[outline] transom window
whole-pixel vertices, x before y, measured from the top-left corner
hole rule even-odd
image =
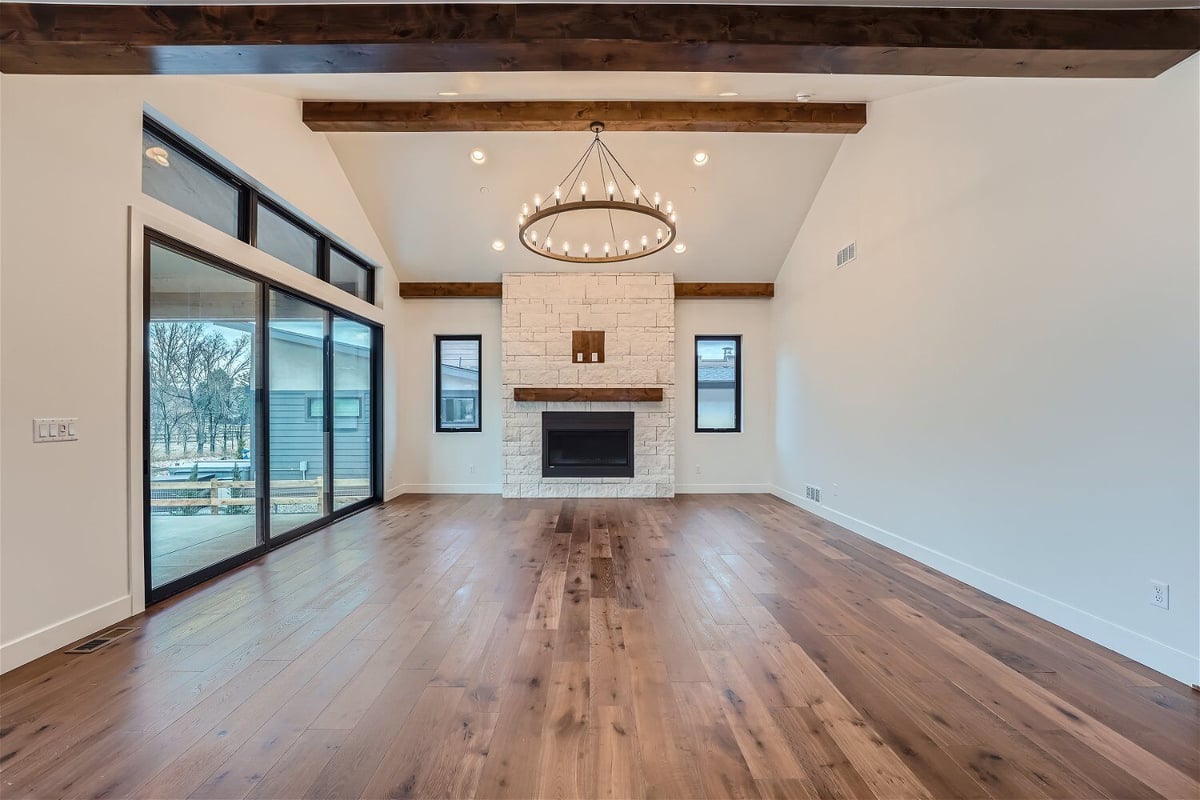
[[[175,208],[368,302],[374,302],[374,266],[354,254],[348,245],[330,234],[314,222],[289,209],[283,200],[190,142],[183,136],[148,116],[143,116],[142,192]]]

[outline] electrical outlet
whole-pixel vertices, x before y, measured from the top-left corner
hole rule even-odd
[[[833,482],[832,486],[831,495],[835,498],[839,496],[839,484]]]
[[[474,464],[470,464],[469,466],[468,464],[468,470],[469,474],[475,474],[476,470],[475,466]]]
[[[695,474],[698,475],[702,474],[702,470],[701,465],[697,464],[695,466]]]
[[[1151,605],[1165,609],[1169,609],[1169,584],[1157,581],[1151,581],[1151,592],[1150,601]]]

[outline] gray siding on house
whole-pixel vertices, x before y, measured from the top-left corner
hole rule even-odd
[[[308,417],[308,398],[320,398],[320,391],[271,391],[269,405],[271,434],[270,451],[271,476],[276,480],[311,479],[324,475],[322,427],[322,419]],[[357,392],[338,390],[336,397],[361,397],[362,418],[335,417],[333,443],[337,478],[367,478],[370,474],[371,450],[370,446],[371,410],[369,391]],[[308,470],[302,474],[299,468],[302,461],[308,461]]]

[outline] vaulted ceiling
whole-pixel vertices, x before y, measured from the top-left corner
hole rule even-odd
[[[528,253],[516,239],[516,216],[535,193],[547,194],[588,145],[593,135],[582,125],[560,132],[325,133],[401,278],[418,281],[495,281],[505,272],[557,268],[562,265]],[[843,135],[738,133],[623,132],[616,128],[603,134],[607,143],[646,190],[673,200],[679,210],[679,239],[687,248],[681,255],[671,250],[621,265],[630,270],[672,270],[682,281],[770,281],[775,277],[841,143]],[[449,73],[445,74],[253,76],[224,80],[304,100],[439,100],[452,91],[455,101],[550,100],[712,100],[736,91],[736,100],[793,101],[800,91],[820,102],[868,102],[941,85],[956,79],[928,77],[681,73]],[[468,154],[478,147],[487,154],[484,164],[474,164]],[[698,167],[692,159],[697,150],[708,153],[708,163]],[[602,226],[591,246],[598,252],[605,230]],[[500,253],[491,247],[497,239],[506,245]],[[577,248],[588,236],[575,233]]]

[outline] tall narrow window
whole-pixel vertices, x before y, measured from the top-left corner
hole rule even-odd
[[[741,432],[741,335],[724,336],[695,336],[696,391],[695,414],[695,431],[700,432]]]
[[[435,410],[436,428],[437,432],[477,432],[481,430],[481,337],[477,335],[438,335],[435,341],[436,384],[435,389],[436,406]]]

